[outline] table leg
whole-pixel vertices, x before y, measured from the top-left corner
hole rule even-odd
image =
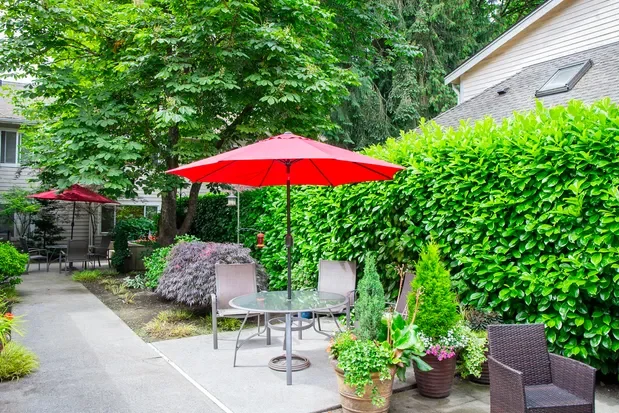
[[[291,320],[292,316],[291,313],[286,313],[286,328],[285,332],[286,348],[286,373],[287,385],[292,385],[292,341]]]
[[[271,345],[271,330],[269,326],[270,316],[270,314],[269,313],[265,313],[265,317],[266,333],[266,343],[267,345]]]
[[[236,367],[237,351],[238,353],[239,348],[243,345],[245,341],[252,337],[250,337],[239,344],[239,338],[249,316],[250,312],[248,311],[239,329],[236,340],[235,347],[234,358],[233,363],[233,367]]]

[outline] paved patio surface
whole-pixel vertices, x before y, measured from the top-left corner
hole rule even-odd
[[[328,344],[328,338],[310,329],[303,332],[303,339],[299,340],[293,332],[293,352],[309,358],[312,364],[309,369],[293,373],[293,386],[286,386],[285,372],[275,372],[266,365],[271,358],[283,354],[282,345],[283,332],[273,331],[272,344],[268,347],[264,337],[255,337],[245,344],[238,352],[236,369],[232,366],[236,333],[219,333],[219,350],[212,350],[212,335],[206,335],[151,343],[183,371],[219,400],[234,413],[253,413],[262,411],[272,413],[305,413],[326,411],[339,407],[339,396],[335,375],[325,350]],[[406,384],[396,381],[395,388],[411,388],[415,382],[410,369],[411,375]],[[322,328],[328,330],[334,326],[328,322],[323,322]],[[243,332],[243,336],[247,336],[256,331],[255,328]]]
[[[14,313],[25,316],[25,338],[15,338],[38,354],[41,364],[40,370],[17,382],[0,383],[0,413],[156,413],[191,412],[221,413],[222,410],[161,358],[149,345],[144,342],[121,320],[84,287],[64,274],[58,274],[57,267],[50,272],[33,272],[23,277],[23,283],[17,286],[23,301],[14,307]]]

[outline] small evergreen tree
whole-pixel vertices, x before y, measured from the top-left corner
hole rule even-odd
[[[377,339],[381,325],[381,321],[385,308],[384,290],[377,272],[375,258],[374,254],[368,254],[365,258],[364,276],[359,283],[358,288],[358,299],[355,304],[355,315],[359,324],[357,331],[359,338],[373,340]]]
[[[44,202],[44,206],[40,210],[33,220],[35,227],[32,238],[37,246],[43,248],[47,246],[56,244],[63,239],[62,233],[64,229],[58,224],[59,218],[56,212],[59,203],[53,202]]]
[[[459,315],[455,293],[451,289],[450,274],[441,260],[438,244],[431,242],[424,247],[416,264],[416,276],[411,284],[412,288],[408,298],[409,315],[413,313],[415,306],[415,293],[420,287],[423,292],[415,323],[423,334],[430,338],[439,338],[445,336],[450,329],[458,322]]]

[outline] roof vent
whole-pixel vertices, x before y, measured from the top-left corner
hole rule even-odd
[[[535,92],[535,96],[539,97],[566,92],[572,89],[584,75],[592,66],[592,60],[586,60],[586,61],[559,68],[541,88]]]
[[[510,89],[509,87],[505,87],[505,88],[498,90],[497,93],[499,96],[505,95]]]

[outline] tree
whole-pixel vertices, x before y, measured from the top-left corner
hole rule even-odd
[[[45,248],[49,245],[53,245],[59,242],[63,239],[62,233],[64,229],[58,224],[60,217],[58,213],[57,215],[58,202],[51,201],[41,201],[42,205],[38,213],[32,220],[35,226],[32,237],[38,247]]]
[[[13,187],[0,195],[0,204],[2,204],[0,211],[0,215],[4,216],[10,223],[14,225],[18,238],[26,238],[30,230],[30,226],[33,217],[38,213],[40,206],[36,201],[27,197],[31,192],[17,187]]]
[[[100,186],[106,195],[133,197],[141,187],[146,193],[160,193],[162,200],[159,234],[163,244],[170,244],[177,233],[185,233],[191,225],[200,184],[193,184],[189,192],[188,214],[179,229],[175,222],[177,190],[187,184],[179,178],[163,173],[168,169],[270,134],[290,130],[311,136],[332,130],[335,126],[328,114],[348,92],[347,88],[357,82],[352,68],[342,66],[330,43],[336,29],[333,15],[316,0],[275,1],[269,0],[222,1],[156,0],[132,3],[109,0],[53,0],[42,2],[35,0],[0,0],[0,30],[6,36],[0,40],[0,53],[7,71],[20,72],[36,79],[30,88],[19,94],[18,100],[27,118],[38,121],[28,129],[23,142],[29,150],[24,162],[39,171],[39,179],[46,185],[63,188],[75,183]]]
[[[364,277],[360,280],[358,287],[358,299],[355,306],[355,312],[359,325],[357,331],[360,338],[366,340],[376,340],[382,327],[381,322],[385,309],[385,297],[383,287],[376,269],[376,260],[374,254],[366,254],[365,259]]]

